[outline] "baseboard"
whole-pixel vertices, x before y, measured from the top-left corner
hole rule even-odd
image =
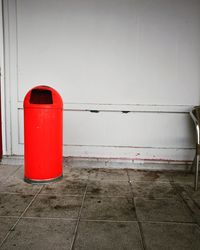
[[[63,166],[67,166],[77,168],[102,168],[123,169],[127,169],[150,170],[158,170],[181,171],[190,171],[191,169],[191,163],[193,162],[187,161],[175,161],[141,160],[131,160],[127,159],[107,158],[103,158],[83,157],[64,157],[63,160]],[[24,157],[22,156],[3,156],[2,160],[1,161],[1,165],[24,165]]]
[[[164,161],[155,161],[145,160],[141,161],[135,160],[107,158],[98,158],[76,157],[64,157],[64,165],[67,166],[77,168],[100,168],[121,169],[127,169],[148,170],[152,170],[179,171],[190,171],[192,162],[188,161],[183,162],[179,161],[180,162]]]

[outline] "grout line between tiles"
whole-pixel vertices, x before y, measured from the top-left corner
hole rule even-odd
[[[195,225],[199,226],[194,222],[190,222],[178,221],[160,221],[144,220],[140,220],[139,222],[142,223],[162,224],[170,224],[187,225]],[[83,219],[85,218],[79,220],[82,222],[100,222],[117,223],[134,223],[138,222],[137,220],[112,220],[94,219]],[[25,216],[27,217],[23,217],[23,219],[36,219],[45,220],[61,220],[72,221],[76,221],[78,220],[74,218],[56,217],[43,217]],[[14,216],[0,216],[0,218],[10,218],[17,219],[20,217]]]
[[[106,195],[100,195],[102,194],[98,195],[87,194],[86,196],[90,198],[90,197],[97,198],[127,198],[127,195],[129,194],[122,195],[124,196],[120,196]]]
[[[187,190],[184,189],[184,193],[179,192],[179,188],[177,183],[173,183],[174,186],[179,194],[180,197],[190,211],[192,215],[192,217],[197,225],[198,225],[198,226],[200,230],[200,220],[198,219],[200,215],[200,208],[199,206]],[[185,192],[185,196],[184,194]]]
[[[18,192],[1,192],[0,190],[0,194],[5,194],[18,195],[27,195],[34,196],[35,194],[36,193],[32,193]]]
[[[185,222],[181,221],[183,222],[179,221],[181,222],[175,221],[156,221],[146,220],[142,221],[141,219],[140,223],[144,223],[155,224],[165,224],[180,225],[198,225],[194,222]]]
[[[200,223],[198,222],[196,222],[196,225],[198,226],[199,232],[200,230]]]
[[[130,221],[118,220],[119,221],[115,220],[106,220],[98,219],[100,220],[96,219],[97,220],[93,219],[80,219],[81,222],[102,222],[106,223],[104,222],[109,223],[137,223],[137,220]]]
[[[194,220],[195,222],[196,220],[194,216],[194,212],[188,204],[184,198],[179,191],[176,185],[173,181],[172,179],[171,184],[171,186],[175,189],[178,196],[184,203],[188,209],[191,215]]]
[[[171,176],[170,174],[169,179],[170,185],[173,181],[174,183],[174,179],[172,174]]]
[[[128,181],[129,183],[131,180],[129,174],[128,169],[124,170],[126,171],[126,173]]]
[[[143,232],[142,228],[142,224],[139,220],[138,223],[138,227],[140,234],[142,247],[144,250],[147,249],[145,241]],[[137,218],[137,213],[136,216]]]
[[[19,216],[9,216],[11,215],[8,216],[4,215],[6,216],[0,215],[0,218],[19,218]]]
[[[18,166],[16,170],[12,172],[10,176],[13,176],[19,169],[23,167],[24,166],[19,166],[19,168]]]
[[[38,195],[42,190],[44,186],[42,186],[34,196],[33,198],[25,209],[22,213],[18,218],[18,219],[10,229],[4,238],[0,245],[0,247],[2,246],[9,236],[14,229],[16,227],[20,220],[21,219],[28,209],[32,204]]]
[[[43,194],[39,194],[39,196],[49,196],[64,197],[75,197],[80,198],[78,197],[83,197],[83,193],[82,195],[78,194],[80,195],[66,194],[52,193],[41,193]]]
[[[199,210],[200,210],[200,205],[196,202],[188,191],[188,189],[187,191],[184,187],[184,190],[188,197],[189,197]],[[180,183],[174,183],[174,184],[177,188],[177,185],[180,185]]]
[[[82,213],[83,206],[87,191],[88,183],[87,183],[84,194],[82,200],[81,205],[78,216],[77,222],[74,230],[73,237],[71,245],[70,250],[73,250],[74,249],[74,245],[76,238],[79,224],[81,216],[81,211]],[[89,180],[89,175],[88,178]]]
[[[192,225],[199,226],[194,222],[184,222],[168,221],[152,221],[148,220],[140,221],[134,220],[136,221],[123,221],[107,220],[100,220],[84,219],[79,220],[82,222],[100,222],[117,223],[139,223],[143,224],[141,223],[157,224],[164,224],[181,225]]]
[[[106,177],[107,178],[102,177],[98,178],[98,177],[93,178],[95,177],[90,178],[92,179],[88,179],[92,182],[96,182],[109,183],[121,183],[126,182],[129,180],[127,179],[122,180],[110,179]]]
[[[178,198],[177,194],[175,197],[175,195],[173,196],[168,196],[158,197],[154,196],[151,198],[150,196],[150,198],[147,196],[134,196],[135,199],[139,199],[148,200],[146,201],[150,200],[154,201],[155,200],[174,200]]]
[[[17,169],[13,170],[13,172],[12,172],[6,177],[4,181],[6,182],[9,178],[13,176],[22,166],[18,166]]]
[[[199,210],[200,212],[200,206],[193,198],[187,191],[186,192],[189,197],[193,202]]]
[[[130,181],[136,183],[136,184],[141,183],[149,183],[164,184],[170,184],[170,180],[166,181],[161,181],[149,180],[143,181],[131,179]]]
[[[119,182],[120,183],[126,182],[129,180],[119,180],[107,179],[104,178],[100,179],[90,179],[90,181],[93,181],[107,183],[115,183]]]
[[[141,244],[143,250],[146,250],[146,246],[144,237],[142,229],[142,226],[140,222],[139,221],[138,215],[137,214],[136,207],[134,199],[134,195],[133,194],[131,182],[130,177],[127,169],[128,180],[131,191],[131,192],[133,196],[132,201],[133,199],[133,204],[135,208],[136,219],[137,221],[139,231]]]
[[[77,219],[73,218],[75,219],[71,218],[57,217],[41,217],[37,216],[39,217],[27,216],[22,218],[25,219],[34,219],[38,220],[36,219],[45,220],[60,220],[73,221],[77,221]]]

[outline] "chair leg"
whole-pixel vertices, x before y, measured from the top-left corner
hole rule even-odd
[[[196,168],[196,159],[197,155],[195,154],[194,160],[192,161],[191,168],[191,172],[194,173]]]
[[[199,163],[200,155],[196,155],[195,159],[196,157],[196,164],[195,173],[195,177],[194,190],[197,191],[198,187],[198,181],[199,167]]]

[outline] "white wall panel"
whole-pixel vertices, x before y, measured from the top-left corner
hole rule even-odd
[[[49,84],[59,90],[63,97],[65,103],[98,103],[131,104],[197,105],[200,100],[200,75],[199,71],[200,65],[200,17],[199,13],[200,1],[195,0],[189,1],[177,0],[173,1],[155,0],[103,0],[99,1],[79,0],[34,0],[17,0],[18,42],[18,81],[19,100],[23,100],[25,94],[29,88],[38,84]]]
[[[126,114],[119,112],[105,112],[93,113],[85,111],[67,111],[65,110],[63,115],[64,117],[64,145],[73,145],[80,146],[78,145],[101,146],[145,147],[166,148],[190,148],[195,146],[194,142],[192,139],[191,135],[194,135],[191,125],[191,120],[188,114],[182,114],[150,113],[130,113]],[[20,143],[23,143],[23,110],[19,109],[20,139]]]
[[[102,112],[98,113],[65,111],[64,114],[64,144],[69,145],[69,144],[76,145],[91,145],[114,146],[156,147],[179,148],[185,148],[195,146],[192,142],[191,137],[187,132],[190,131],[190,120],[188,115],[182,114],[179,115],[175,114],[151,113],[133,113],[123,114],[119,112],[111,113],[113,112]]]
[[[85,111],[70,111],[64,110],[64,156],[79,156],[102,157],[127,158],[139,159],[143,158],[150,159],[160,159],[173,160],[177,159],[186,160],[191,160],[194,154],[191,148],[194,148],[194,142],[191,136],[195,132],[191,128],[191,121],[189,116],[185,114],[148,113],[133,113],[123,114],[120,112],[107,112],[93,113]],[[23,110],[19,109],[18,115],[19,119],[19,137],[22,153],[23,151]]]
[[[200,105],[200,95],[200,1],[196,0],[187,1],[183,0],[166,1],[162,0],[57,0],[4,0],[5,15],[6,63],[6,98],[7,108],[11,107],[11,112],[6,114],[8,123],[7,138],[11,135],[10,152],[14,154],[23,154],[23,111],[22,102],[27,91],[32,87],[39,84],[52,86],[59,91],[63,98],[64,104],[64,155],[111,157],[139,158],[174,160],[191,160],[193,156],[194,140],[194,130],[188,112],[193,105]],[[134,111],[127,114],[121,114],[121,110]],[[86,111],[86,110],[100,110],[99,114]]]

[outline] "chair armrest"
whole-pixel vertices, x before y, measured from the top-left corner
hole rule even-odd
[[[200,128],[199,123],[197,119],[191,110],[190,114],[195,124],[197,137],[197,145],[199,145],[200,143]]]
[[[191,110],[190,115],[194,122],[196,126],[199,126],[199,123],[197,119]]]

